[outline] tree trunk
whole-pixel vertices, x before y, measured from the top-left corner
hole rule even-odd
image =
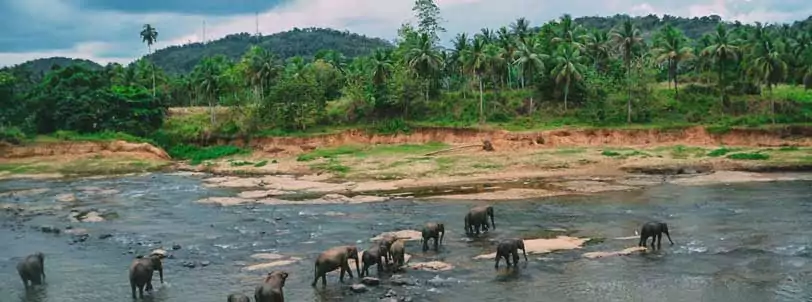
[[[511,89],[511,69],[509,63],[506,69],[507,69],[507,88],[510,89]]]
[[[480,119],[479,117],[480,124],[484,124],[484,103],[483,88],[482,79],[481,75],[478,75],[479,86],[480,96],[480,109]]]
[[[216,125],[215,124],[215,116],[214,103],[213,105],[214,98],[212,97],[209,98],[210,116],[210,121],[212,126]]]
[[[155,65],[151,58],[150,62],[152,66],[152,74],[153,98],[155,98],[156,94],[156,84]],[[148,45],[148,51],[151,55],[151,45]]]
[[[627,62],[627,88],[628,92],[627,105],[627,123],[630,124],[632,119],[632,115],[631,110],[632,110],[631,101],[632,96],[631,81],[631,76],[630,59],[628,59]]]
[[[430,79],[426,79],[425,88],[425,101],[428,102],[429,100]]]
[[[564,111],[566,112],[568,109],[568,96],[570,84],[571,82],[569,77],[568,77],[565,84],[564,91]]]
[[[723,82],[724,59],[725,58],[720,58],[719,67],[719,76],[718,74],[719,80],[719,85],[721,101],[722,108],[724,111],[725,97],[725,91]]]
[[[771,110],[771,114],[772,124],[774,124],[776,123],[775,118],[775,104],[772,92],[772,86],[769,82],[767,85],[768,91],[768,97],[770,98]]]
[[[675,99],[679,99],[678,81],[678,75],[675,73],[673,80],[674,78]]]

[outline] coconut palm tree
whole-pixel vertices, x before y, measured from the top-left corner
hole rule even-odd
[[[595,30],[584,36],[584,46],[585,52],[592,62],[594,68],[601,72],[605,72],[605,65],[612,52],[608,33],[605,31]]]
[[[527,38],[525,42],[520,42],[517,46],[516,58],[513,63],[513,64],[517,66],[519,70],[521,88],[524,89],[526,82],[525,80],[528,75],[532,81],[533,76],[541,72],[545,69],[544,62],[549,56],[537,51],[538,45],[537,39],[531,36]],[[533,94],[531,92],[530,102],[531,112],[535,109]]]
[[[371,62],[373,74],[373,82],[376,86],[380,86],[384,85],[391,75],[394,68],[392,61],[392,51],[385,49],[378,49],[373,53]]]
[[[488,58],[485,52],[487,44],[483,35],[477,35],[472,42],[471,46],[466,51],[463,55],[466,67],[478,81],[480,98],[480,115],[479,122],[484,124],[484,107],[483,76],[487,70]]]
[[[425,100],[428,102],[431,78],[442,66],[443,62],[439,52],[434,44],[431,36],[425,33],[421,33],[417,38],[417,44],[406,53],[406,61],[413,72],[425,82]]]
[[[761,41],[756,42],[752,49],[752,62],[749,64],[748,73],[755,78],[757,82],[766,86],[770,100],[771,109],[772,123],[775,123],[775,102],[772,96],[772,87],[786,78],[788,71],[787,63],[782,58],[781,44],[776,42],[776,38],[768,35],[761,37]]]
[[[624,64],[627,70],[627,86],[628,90],[627,109],[627,123],[631,123],[631,101],[632,97],[631,88],[631,70],[632,72],[631,64],[636,46],[637,48],[643,41],[640,32],[633,24],[631,20],[627,18],[619,27],[613,29],[610,34],[612,40],[622,53]]]
[[[737,60],[739,51],[738,41],[735,37],[726,27],[723,23],[718,24],[714,33],[710,35],[710,45],[703,50],[702,54],[711,58],[715,61],[718,69],[718,82],[721,97],[723,103],[726,95],[724,77],[725,64],[730,60]]]
[[[511,33],[515,36],[515,38],[524,43],[526,37],[530,34],[530,22],[526,18],[522,17],[510,24]]]
[[[679,64],[683,61],[693,57],[692,48],[688,46],[688,40],[679,30],[667,24],[660,32],[655,43],[658,46],[652,51],[655,55],[655,60],[659,63],[666,63],[668,68],[669,77],[674,82],[675,96],[678,99],[678,76]]]
[[[550,74],[555,79],[556,85],[563,85],[564,99],[564,110],[567,111],[568,107],[568,99],[570,87],[573,82],[579,82],[583,80],[583,75],[586,68],[582,63],[583,59],[577,46],[565,43],[560,45],[554,57],[555,66]]]
[[[142,30],[140,34],[142,41],[147,44],[148,48],[148,54],[152,54],[151,47],[157,40],[158,34],[157,29],[153,27],[149,24],[144,24]],[[153,63],[152,66],[153,94],[154,98],[156,94],[156,86],[155,67]]]

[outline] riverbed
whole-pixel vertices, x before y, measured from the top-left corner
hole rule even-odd
[[[164,285],[158,285],[147,301],[223,301],[229,293],[240,292],[252,297],[254,285],[271,269],[290,272],[284,291],[287,301],[376,301],[384,297],[415,301],[501,301],[597,301],[806,301],[812,298],[812,244],[812,181],[759,182],[697,186],[666,184],[633,191],[492,202],[497,227],[474,241],[463,236],[463,217],[467,210],[486,201],[397,199],[376,203],[308,205],[250,205],[223,206],[195,202],[208,197],[234,196],[239,190],[205,187],[201,176],[148,174],[114,178],[61,180],[14,180],[0,182],[0,193],[24,192],[0,195],[0,203],[28,209],[15,216],[9,209],[0,214],[0,301],[51,302],[132,301],[126,272],[133,257],[164,247],[172,256],[164,260]],[[418,229],[427,221],[444,221],[448,232],[439,252],[421,252],[419,241],[408,241],[406,248],[413,261],[441,261],[454,265],[451,271],[435,272],[408,270],[395,277],[399,285],[390,284],[391,273],[381,274],[382,284],[356,294],[347,288],[359,277],[339,283],[337,272],[328,274],[328,286],[312,288],[314,258],[323,250],[337,245],[356,244],[362,249],[369,246],[371,238],[383,232]],[[560,235],[594,238],[582,248],[529,256],[517,269],[494,269],[492,260],[473,260],[475,256],[495,251],[494,240],[513,237],[538,238]],[[667,221],[675,246],[663,239],[662,251],[587,260],[582,255],[588,252],[621,250],[636,245],[635,228],[651,219]],[[26,292],[14,268],[19,258],[39,250],[45,254],[47,284]],[[262,262],[250,256],[259,253],[272,253],[300,261],[266,270],[248,271],[245,267]],[[98,222],[72,222],[70,210],[97,212],[107,220]]]

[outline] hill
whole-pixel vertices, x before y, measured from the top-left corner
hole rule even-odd
[[[93,61],[82,59],[77,59],[62,57],[51,57],[49,58],[43,58],[31,60],[14,66],[9,67],[9,69],[13,69],[19,71],[26,71],[33,75],[40,75],[46,73],[51,70],[53,66],[57,65],[61,67],[66,67],[72,65],[83,65],[89,69],[96,70],[103,68],[103,66]]]
[[[337,51],[349,58],[366,55],[378,48],[392,47],[391,43],[379,38],[372,38],[344,31],[330,29],[314,28],[296,29],[271,35],[258,37],[247,33],[234,34],[205,44],[201,43],[194,43],[167,47],[147,56],[158,66],[168,73],[172,74],[187,73],[193,70],[194,66],[205,57],[221,54],[231,59],[236,59],[240,57],[254,44],[270,50],[280,58],[285,59],[296,56],[311,58],[319,51],[323,49],[329,49]]]

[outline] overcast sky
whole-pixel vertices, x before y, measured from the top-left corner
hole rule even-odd
[[[389,39],[393,39],[400,24],[412,21],[411,0],[0,0],[0,28],[4,28],[0,38],[0,66],[12,65],[36,58],[58,56],[89,59],[101,63],[113,62],[128,63],[148,51],[140,39],[139,33],[144,23],[152,24],[159,32],[157,48],[190,41],[201,41],[205,19],[207,39],[216,39],[232,33],[255,31],[255,13],[259,12],[259,31],[268,34],[288,30],[294,27],[329,27]],[[812,0],[524,0],[436,0],[441,9],[448,33],[442,38],[447,39],[459,32],[476,32],[483,27],[497,27],[507,24],[519,17],[527,17],[533,26],[567,13],[577,16],[625,13],[635,15],[666,14],[690,17],[716,14],[727,20],[774,22],[785,22],[805,19],[812,14]]]

